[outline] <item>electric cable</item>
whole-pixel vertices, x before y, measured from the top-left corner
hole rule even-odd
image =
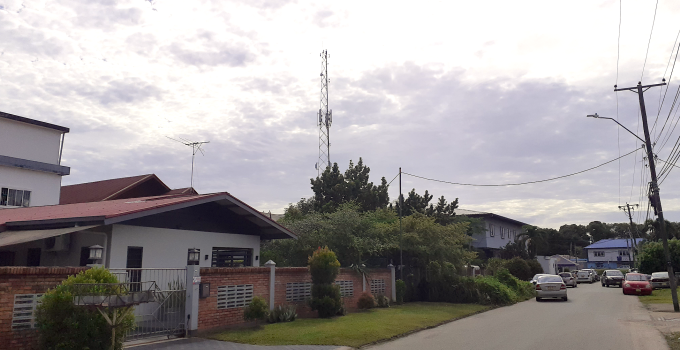
[[[399,176],[399,172],[387,185],[388,186]]]
[[[655,21],[658,5],[658,0],[656,2],[652,25],[648,42],[648,45],[642,70],[640,81],[642,81],[642,79],[644,75],[645,68],[648,55],[649,48],[651,43],[651,40],[655,23]]]
[[[598,168],[634,153],[640,150],[640,147],[624,155],[601,164],[584,170],[569,174],[547,179],[519,183],[497,184],[481,184],[461,183],[442,180],[434,179],[412,174],[405,172],[401,173],[407,175],[417,178],[425,180],[456,185],[464,186],[485,187],[493,187],[516,186],[523,185],[532,184],[551,181],[572,176],[580,174]]]

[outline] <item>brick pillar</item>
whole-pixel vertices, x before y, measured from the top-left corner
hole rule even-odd
[[[275,304],[275,269],[276,263],[271,260],[270,260],[265,263],[265,267],[269,267],[270,269],[269,295],[269,306],[270,310],[274,310]]]

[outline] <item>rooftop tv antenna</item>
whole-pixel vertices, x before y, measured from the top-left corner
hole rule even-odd
[[[318,160],[315,166],[318,172],[318,177],[326,168],[331,166],[330,157],[330,147],[329,130],[332,123],[332,110],[329,109],[328,102],[328,89],[329,81],[327,68],[328,64],[328,57],[327,50],[323,50],[320,55],[321,57],[320,90],[320,108],[318,114],[319,140],[319,147]]]
[[[187,146],[191,146],[192,148],[192,152],[191,175],[191,188],[193,188],[193,182],[194,164],[194,160],[196,153],[200,151],[203,156],[205,154],[204,153],[202,149],[202,145],[211,142],[209,141],[205,141],[195,142],[187,140],[183,138],[179,137],[182,141],[166,136],[168,138],[172,140],[180,143]]]

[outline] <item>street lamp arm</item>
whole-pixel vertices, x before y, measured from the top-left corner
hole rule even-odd
[[[593,115],[587,115],[587,117],[597,118],[600,119],[608,119],[613,121],[623,128],[631,134],[640,140],[644,145],[645,141],[646,140],[644,140],[630,130],[620,123],[615,119],[607,117],[601,117],[596,113]]]

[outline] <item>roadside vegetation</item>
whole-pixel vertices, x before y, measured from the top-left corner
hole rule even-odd
[[[653,291],[652,295],[646,296],[639,296],[639,300],[644,304],[672,304],[671,289],[658,289]]]
[[[391,338],[418,330],[438,325],[442,323],[487,310],[489,306],[470,304],[424,303],[410,303],[386,308],[376,308],[361,312],[351,313],[346,316],[327,319],[299,319],[294,322],[269,324],[253,329],[231,330],[215,334],[209,337],[218,340],[257,345],[332,345],[357,347]]]
[[[669,346],[670,350],[680,350],[680,332],[676,333],[673,333],[664,335]]]

